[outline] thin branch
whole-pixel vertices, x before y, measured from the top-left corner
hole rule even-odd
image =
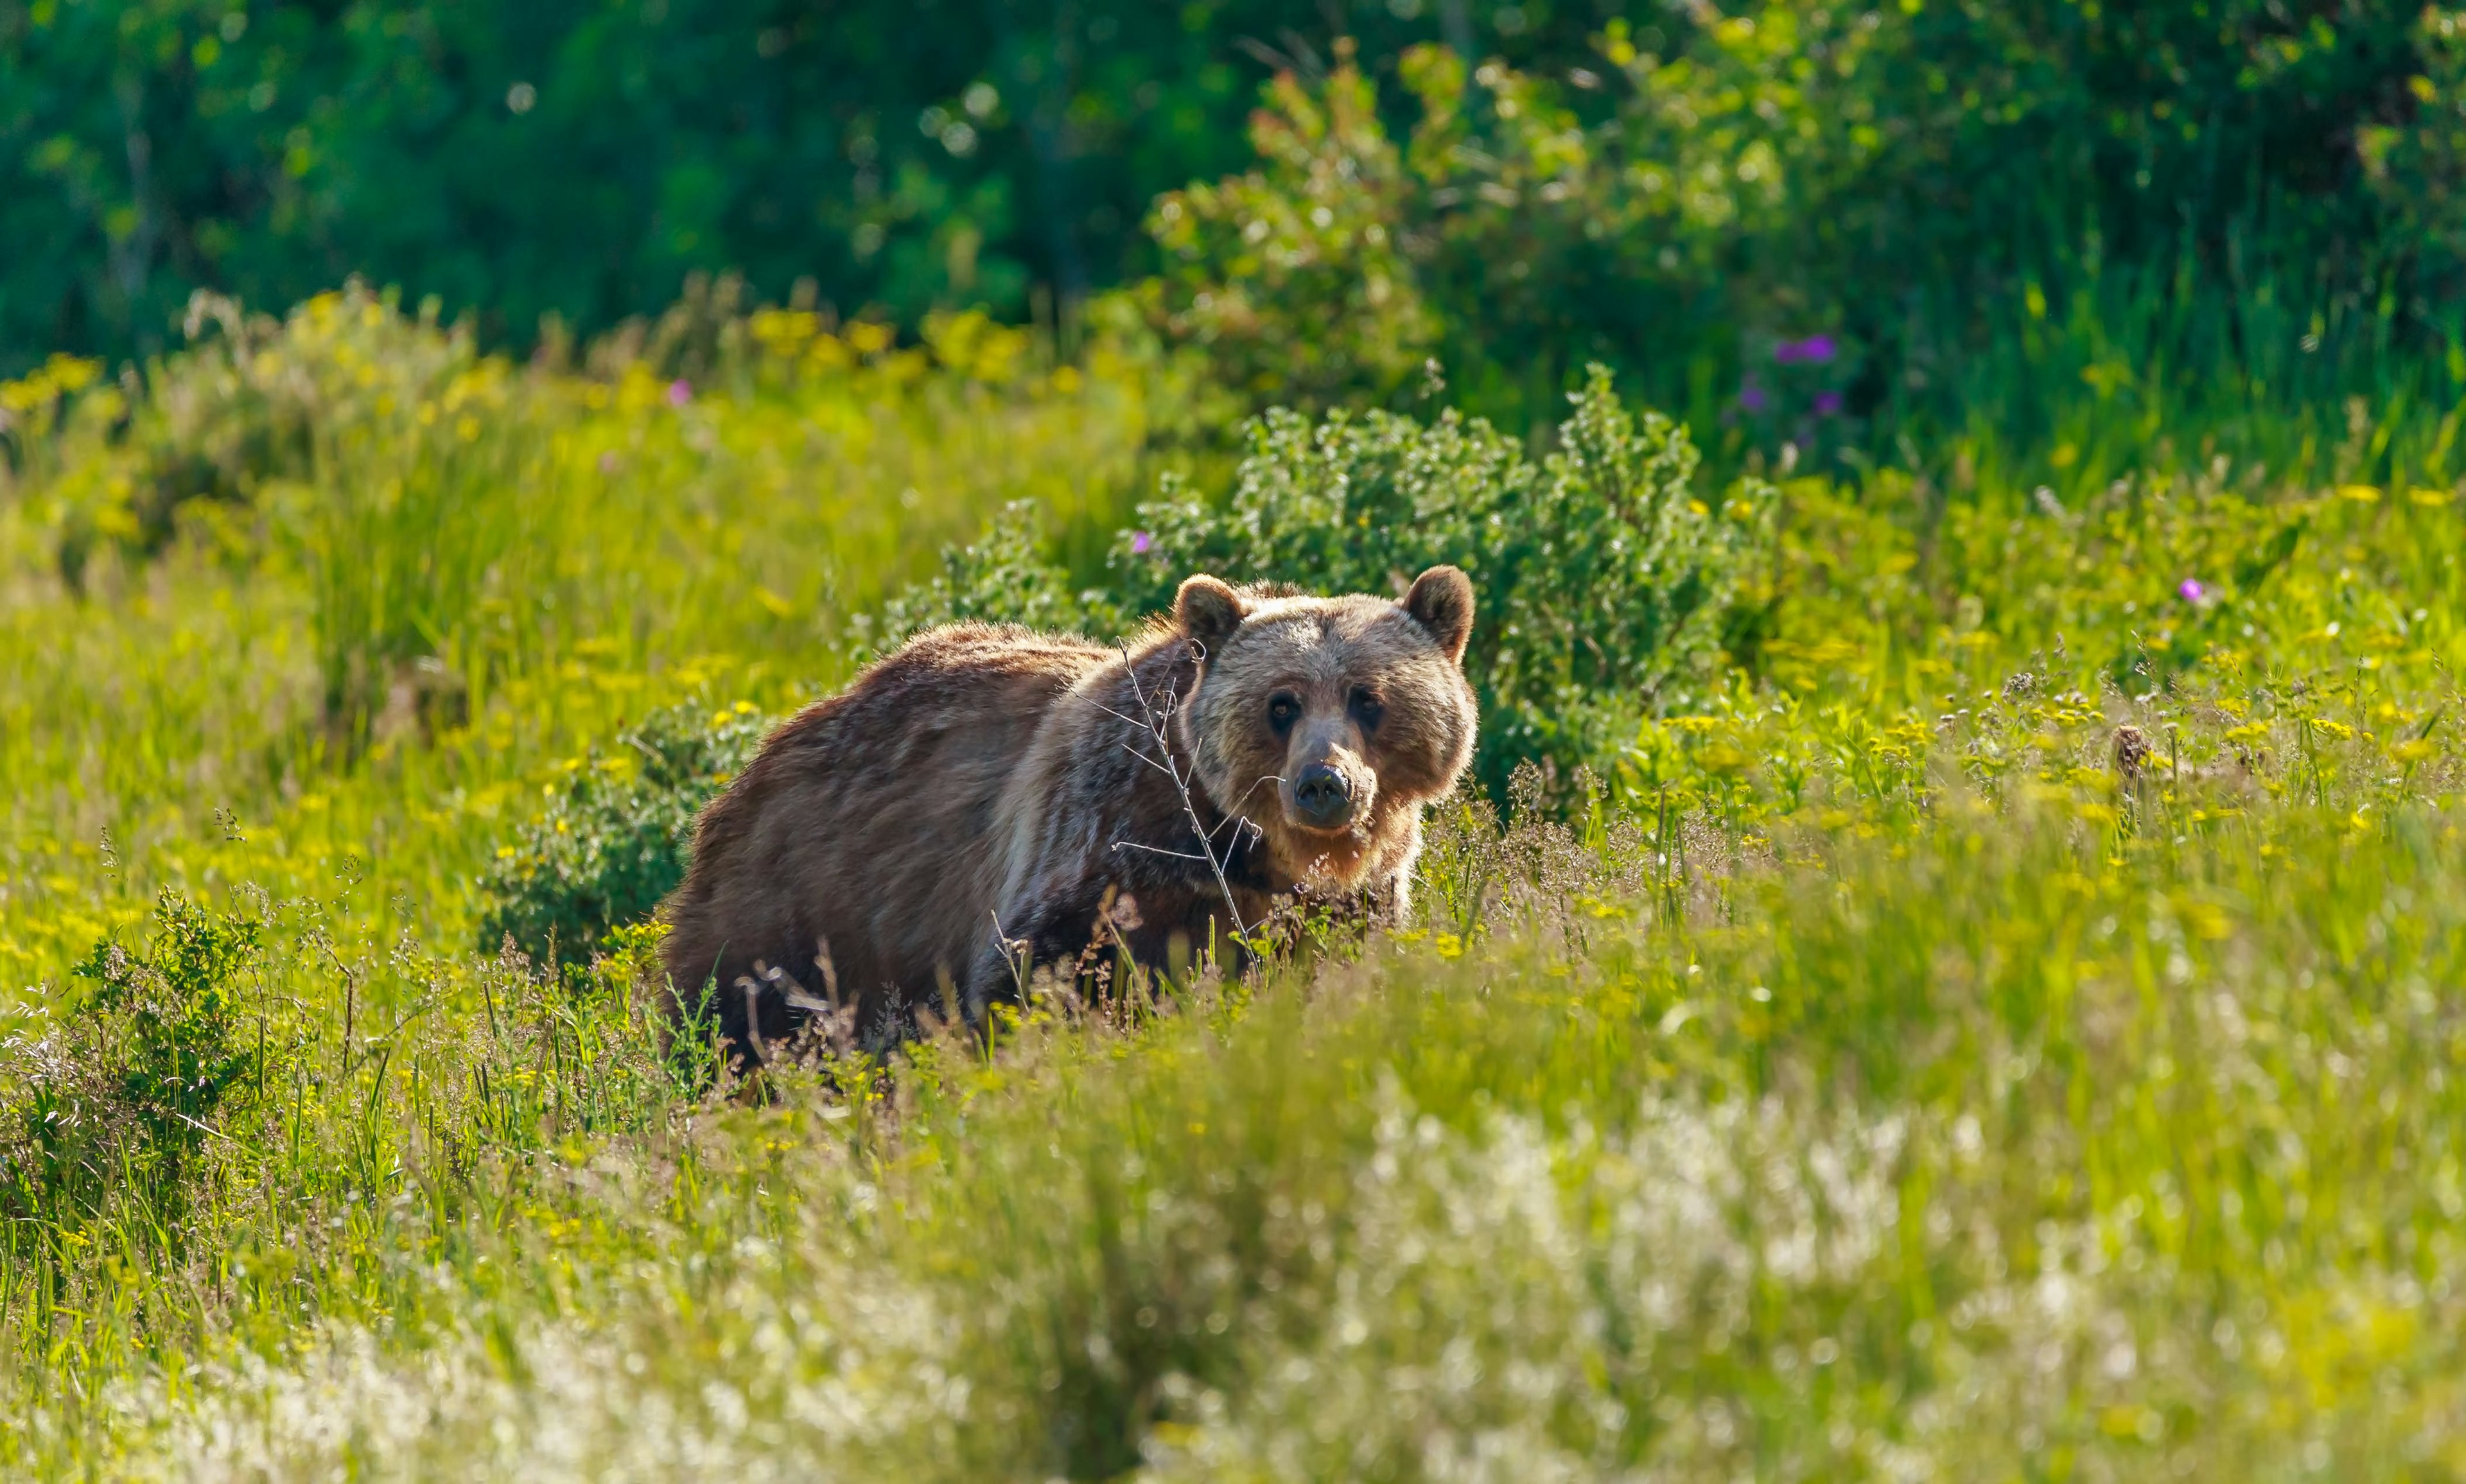
[[[1030,1003],[1029,989],[1028,959],[1033,944],[1027,940],[1010,938],[1001,926],[998,910],[989,910],[997,945],[1000,950],[1015,981],[1022,1006]]]
[[[1221,831],[1228,826],[1247,827],[1255,836],[1264,836],[1264,830],[1253,821],[1233,811],[1245,805],[1249,797],[1263,784],[1271,782],[1280,783],[1284,781],[1282,776],[1263,775],[1258,778],[1226,814],[1217,828]]]
[[[1222,863],[1214,851],[1211,834],[1197,813],[1189,780],[1196,773],[1195,760],[1187,776],[1177,765],[1162,767],[1172,780],[1206,863],[1220,889],[1237,933],[1245,939],[1249,934]],[[1161,706],[1149,700],[1126,644],[1119,648],[1131,685],[1143,715],[1147,717],[1146,729],[1154,736],[1164,759],[1174,759],[1170,730],[1173,708],[1180,697],[1169,687]],[[1204,649],[1193,641],[1194,659],[1204,660]]]
[[[1129,725],[1145,729],[1148,724],[1118,711],[1091,698],[1086,698],[1090,705],[1109,715]]]
[[[201,1133],[235,1145],[239,1142],[220,1130],[212,1127],[174,1109],[166,1109],[170,1115]]]
[[[1206,855],[1176,851],[1129,841],[1120,841],[1113,843],[1110,848],[1117,850],[1129,848],[1183,860],[1205,862],[1210,859]]]
[[[747,1018],[747,1036],[758,1062],[768,1064],[770,1057],[759,1027],[758,1001],[759,986],[752,977],[741,976],[734,981],[744,996]],[[756,970],[763,967],[757,959]]]
[[[1182,782],[1181,776],[1176,770],[1142,752],[1128,742],[1118,744],[1132,755],[1149,766],[1163,772],[1179,786]]]

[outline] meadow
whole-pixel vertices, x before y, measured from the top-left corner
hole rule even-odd
[[[1554,432],[1502,434],[1445,412],[1285,417],[1237,444],[1159,438],[1204,403],[1190,366],[1131,337],[1080,345],[954,314],[910,334],[703,295],[631,331],[520,364],[356,287],[270,320],[200,300],[192,347],[121,380],[67,358],[9,385],[0,588],[0,1470],[25,1477],[2440,1478],[2466,1473],[2466,810],[2455,412],[2356,399],[2274,468],[2235,437],[2263,419],[2120,411],[2094,377],[2041,415],[2082,433],[2021,447],[1946,438],[1925,467],[1850,472],[1702,427],[1707,455],[1598,381]],[[1297,904],[1248,976],[1203,970],[1145,999],[1055,983],[987,1028],[781,1070],[751,1090],[661,1045],[644,978],[674,828],[767,725],[917,624],[957,612],[1118,626],[1187,566],[1374,588],[1420,541],[1467,551],[1498,625],[1475,644],[1493,732],[1480,781],[1436,811],[1414,923],[1365,938]],[[1610,632],[1584,603],[1655,620]]]

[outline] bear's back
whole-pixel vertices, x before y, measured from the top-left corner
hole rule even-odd
[[[825,991],[816,957],[826,944],[841,993],[870,1016],[887,999],[932,1003],[992,936],[992,832],[1001,794],[1055,700],[1117,653],[1083,641],[1004,626],[959,624],[930,632],[864,672],[843,692],[807,708],[780,728],[698,822],[691,870],[665,911],[671,931],[662,952],[676,992],[694,1001],[704,981],[716,978],[722,1029],[737,1041],[747,1014],[736,981],[760,962],[783,970],[815,997]],[[791,1023],[782,995],[763,993],[759,1032],[784,1036]]]

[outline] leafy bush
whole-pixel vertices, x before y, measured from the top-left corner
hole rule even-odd
[[[1164,259],[1146,304],[1169,338],[1200,349],[1252,404],[1401,401],[1425,357],[1442,361],[1468,405],[1518,429],[1539,422],[1583,361],[1603,360],[1707,434],[1719,417],[1765,447],[1886,443],[1914,418],[1932,426],[1984,401],[1990,418],[2030,420],[2030,395],[1952,374],[1984,341],[2028,342],[2049,315],[2123,288],[2153,340],[2133,369],[2196,386],[2236,365],[2249,345],[2304,345],[2303,387],[2365,375],[2395,344],[2419,363],[2438,350],[2451,315],[2418,268],[2425,240],[2456,240],[2455,19],[2438,10],[2417,27],[2405,8],[2352,8],[2332,17],[2263,0],[2132,6],[1838,6],[1812,0],[1765,0],[1609,20],[1588,56],[1550,73],[1431,45],[1275,79],[1251,124],[1253,169],[1159,196],[1148,221]],[[2374,189],[2355,164],[2358,129],[2384,181]]]
[[[2466,10],[2428,5],[2417,17],[2414,39],[2422,70],[2406,80],[2412,117],[2366,127],[2357,141],[2367,183],[2394,218],[2393,241],[2414,245],[2431,286],[2454,295],[2466,272]]]
[[[493,952],[508,939],[540,965],[580,962],[601,945],[612,929],[643,918],[683,879],[696,813],[752,755],[773,721],[746,703],[712,714],[688,705],[664,708],[619,733],[614,749],[569,762],[562,777],[547,786],[547,805],[488,867],[482,881],[481,949]]]
[[[1030,500],[1006,504],[975,544],[945,549],[941,572],[887,600],[879,616],[859,616],[851,624],[870,652],[886,655],[920,632],[938,625],[968,620],[1020,624],[1039,629],[1107,636],[1118,633],[1135,618],[1102,589],[1074,589],[1070,573],[1049,555],[1040,506]]]
[[[82,1002],[45,1034],[9,1046],[8,1072],[0,1077],[0,1210],[12,1229],[26,1219],[75,1227],[111,1209],[130,1213],[141,1231],[172,1229],[185,1209],[188,1180],[221,1111],[262,1091],[264,1041],[237,1000],[237,979],[258,950],[263,924],[241,914],[208,911],[167,889],[156,902],[154,940],[135,951],[106,938],[73,974],[92,986]]]
[[[1771,487],[1756,478],[1738,481],[1715,507],[1693,489],[1698,456],[1684,429],[1655,412],[1633,413],[1619,401],[1605,368],[1593,367],[1552,452],[1537,464],[1490,423],[1446,413],[1428,425],[1395,414],[1333,412],[1317,423],[1286,410],[1256,421],[1228,502],[1213,506],[1174,485],[1138,511],[1142,529],[1121,534],[1114,551],[1126,613],[1160,612],[1182,576],[1204,570],[1237,580],[1279,580],[1320,592],[1401,592],[1425,566],[1451,561],[1472,576],[1481,606],[1466,663],[1482,702],[1479,777],[1501,799],[1515,766],[1530,759],[1571,781],[1577,766],[1611,767],[1642,718],[1706,690],[1722,655],[1726,630],[1742,618],[1765,571],[1774,505]]]
[[[1249,133],[1262,168],[1214,184],[1197,183],[1158,200],[1149,224],[1164,252],[1177,308],[1162,321],[1175,334],[1204,346],[1219,373],[1245,397],[1322,407],[1352,392],[1390,397],[1416,373],[1444,332],[1408,259],[1409,222],[1417,181],[1379,119],[1375,85],[1347,65],[1313,91],[1287,73],[1273,80]]]
[[[1214,0],[1191,8],[1124,0],[1028,0],[997,8],[868,3],[785,10],[762,0],[673,0],[618,9],[588,0],[446,5],[431,0],[371,0],[345,9],[295,0],[126,0],[100,6],[39,2],[0,9],[0,237],[47,249],[11,255],[0,276],[0,375],[49,345],[116,354],[153,349],[193,286],[285,304],[330,286],[339,270],[359,270],[522,338],[549,314],[587,333],[661,306],[689,271],[739,269],[776,299],[799,280],[843,309],[877,304],[910,324],[935,306],[1027,310],[1031,279],[1065,300],[1138,270],[1138,214],[1156,191],[1239,164],[1241,119],[1266,72],[1256,36],[1309,56],[1344,28],[1382,57],[1445,30],[1426,5],[1317,7],[1291,0]],[[1531,63],[1580,53],[1590,8],[1474,0],[1452,7],[1463,45],[1498,45]],[[131,140],[151,142],[132,169]]]
[[[0,17],[0,240],[49,244],[0,271],[0,370],[22,370],[55,348],[115,355],[156,349],[194,287],[287,304],[354,270],[472,316],[482,341],[525,340],[550,315],[585,333],[657,308],[689,274],[741,270],[761,297],[879,309],[912,326],[934,309],[980,304],[1014,317],[1163,268],[1153,307],[1177,335],[1202,346],[1251,406],[1401,394],[1425,356],[1442,359],[1475,407],[1518,432],[1547,419],[1584,361],[1603,359],[1710,438],[1723,410],[1744,430],[1889,450],[1905,404],[1944,397],[1981,338],[2021,341],[2072,296],[2122,281],[2210,326],[2200,365],[2164,364],[2196,386],[2238,345],[2281,342],[2307,386],[2365,371],[2345,355],[2419,357],[2458,303],[2455,10],[2195,0],[2087,9],[2070,4],[1845,6],[1808,0],[1688,6],[1222,0],[1189,8],[1102,2],[950,9],[920,29],[906,7],[858,3],[788,17],[744,0],[679,0],[619,11],[566,0],[524,8],[382,0],[348,9],[268,3],[13,7]],[[1818,386],[1748,385],[1774,348],[1826,333],[1843,348]],[[1271,73],[1247,173],[1238,121]],[[1995,410],[2027,419],[2029,389],[2006,389]]]

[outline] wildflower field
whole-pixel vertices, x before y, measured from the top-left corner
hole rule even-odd
[[[0,515],[0,1473],[37,1478],[2444,1478],[2466,1473],[2466,716],[2455,414],[2353,404],[2345,440],[2284,474],[2171,427],[2124,472],[1943,451],[1952,484],[1698,452],[1602,374],[1532,441],[1444,410],[1270,418],[1235,445],[1155,438],[1193,404],[1172,362],[1098,340],[1075,356],[972,315],[934,319],[921,336],[700,304],[561,364],[514,365],[358,289],[267,321],[203,300],[191,348],[124,381],[67,359],[6,386],[11,455]],[[1479,777],[1436,812],[1412,924],[1365,938],[1298,906],[1247,978],[1203,971],[1147,999],[1049,992],[989,1026],[729,1086],[692,1047],[663,1052],[644,978],[682,825],[773,720],[918,625],[960,613],[1118,630],[1195,567],[1357,590],[1441,557],[1470,567],[1486,606],[1472,660],[1488,714]]]

